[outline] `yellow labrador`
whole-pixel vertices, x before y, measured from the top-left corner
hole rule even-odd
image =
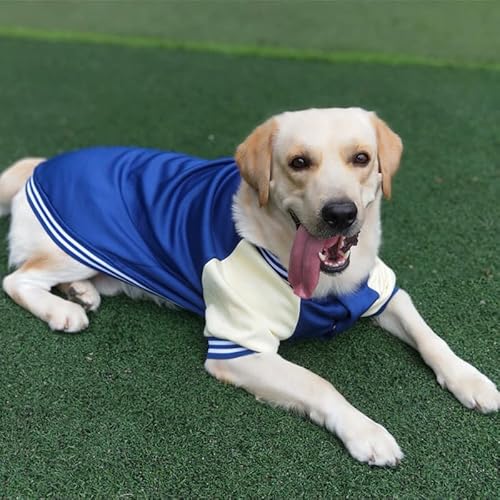
[[[396,287],[394,273],[377,257],[381,238],[380,209],[382,195],[391,196],[391,179],[399,166],[403,145],[398,135],[373,113],[357,108],[332,108],[287,112],[273,117],[255,129],[237,149],[235,158],[213,163],[208,177],[202,159],[188,160],[167,153],[123,150],[79,152],[51,160],[25,159],[18,162],[0,176],[0,211],[13,211],[9,236],[10,264],[17,269],[5,278],[2,285],[11,298],[57,330],[78,331],[89,325],[86,311],[96,311],[102,294],[112,295],[123,291],[133,296],[147,294],[205,315],[209,349],[205,367],[215,378],[246,389],[258,398],[303,413],[338,436],[354,458],[380,467],[397,465],[404,455],[391,434],[351,405],[329,382],[277,354],[280,341],[317,334],[328,338],[345,329],[360,317],[373,317],[376,323],[419,351],[424,361],[434,370],[439,384],[452,392],[465,406],[487,413],[499,410],[500,395],[492,381],[454,354],[447,344],[423,321],[406,292]],[[68,191],[75,200],[85,199],[97,204],[95,191],[113,198],[114,181],[119,190],[132,178],[140,185],[140,196],[128,198],[120,191],[115,204],[125,203],[123,224],[137,249],[134,259],[119,256],[129,241],[115,234],[116,219],[112,227],[88,218],[96,210],[84,210],[82,228],[60,220],[62,207],[71,212],[72,205],[61,198]],[[134,235],[161,221],[162,214],[144,219],[144,210],[158,211],[160,204],[165,212],[165,235],[147,247]],[[83,237],[86,226],[105,229],[108,249]],[[164,249],[169,262],[149,276],[151,245],[156,247],[153,259],[159,260],[157,248]],[[153,162],[172,163],[168,181],[149,182],[157,173]],[[180,238],[181,231],[194,232],[194,226],[205,228],[196,238]],[[205,253],[205,245],[213,245],[200,266],[189,255]],[[179,275],[174,294],[164,284]],[[52,294],[50,290],[58,285],[70,300]],[[210,224],[207,213],[217,206],[216,223]],[[101,173],[117,167],[119,172],[101,178]],[[214,198],[209,211],[204,197]],[[153,189],[155,202],[145,203]],[[195,170],[202,176],[193,181]]]

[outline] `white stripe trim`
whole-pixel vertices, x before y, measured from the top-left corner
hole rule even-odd
[[[275,264],[276,266],[281,268],[281,269],[285,270],[280,261],[273,253],[269,251],[264,248],[260,248],[261,252],[268,258],[268,260]]]
[[[31,177],[27,184],[27,195],[33,203],[37,210],[37,212],[43,220],[54,239],[56,239],[63,248],[67,248],[70,253],[72,253],[91,266],[111,275],[116,278],[128,282],[149,292],[158,295],[147,287],[108,264],[81,245],[70,236],[66,232],[55,220],[43,202],[34,182],[33,177]]]
[[[258,248],[258,249],[261,254],[261,255],[272,268],[282,277],[286,279],[288,278],[288,274],[285,268],[278,262],[280,261],[275,262],[266,250],[259,247]]]
[[[242,352],[247,351],[250,349],[238,347],[240,348],[223,349],[211,348],[208,349],[208,354],[229,354]]]
[[[283,267],[281,264],[280,260],[271,252],[263,248],[262,247],[262,252],[274,263],[278,266]]]
[[[210,346],[238,346],[238,344],[236,344],[233,342],[225,340],[208,340],[209,347]]]
[[[66,247],[66,244],[56,232],[54,228],[42,209],[39,202],[35,196],[33,192],[33,187],[30,180],[27,185],[27,196],[32,202],[35,208],[38,215],[40,216],[54,238]],[[76,249],[72,249],[72,253],[79,257],[81,259],[88,263],[90,262],[88,258],[83,255]]]
[[[136,280],[131,279],[102,260],[80,244],[69,235],[66,232],[57,222],[53,217],[50,212],[44,204],[33,180],[31,177],[30,186],[35,197],[38,203],[36,203],[38,209],[42,211],[46,217],[44,219],[46,223],[52,230],[53,234],[61,244],[73,251],[77,249],[74,253],[79,255],[82,259],[80,252],[84,254],[87,262],[91,262],[94,261],[103,268],[107,268],[114,273],[124,278],[129,279],[133,282]],[[60,233],[64,238],[63,240],[59,235]],[[64,241],[65,238],[68,242]]]

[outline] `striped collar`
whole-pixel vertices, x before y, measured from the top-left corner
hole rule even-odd
[[[288,272],[286,268],[282,265],[278,258],[274,254],[267,250],[259,246],[255,246],[255,247],[267,263],[272,267],[274,271],[278,274],[284,279],[288,281]]]

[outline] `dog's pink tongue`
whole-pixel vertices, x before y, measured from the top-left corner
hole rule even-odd
[[[318,254],[325,246],[326,240],[322,240],[312,237],[301,224],[296,233],[291,251],[288,275],[288,279],[293,289],[295,294],[302,298],[307,299],[311,297],[319,280],[320,268],[320,261]]]

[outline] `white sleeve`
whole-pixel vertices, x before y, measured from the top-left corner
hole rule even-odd
[[[377,257],[375,265],[370,273],[367,284],[369,288],[375,291],[379,296],[377,300],[371,305],[369,309],[362,314],[362,317],[372,316],[380,313],[387,304],[397,290],[396,285],[396,277],[394,271],[385,264],[382,260]]]
[[[203,291],[206,308],[205,318],[206,322],[204,336],[231,341],[238,345],[256,352],[277,352],[280,340],[288,338],[293,334],[300,312],[300,299],[293,292],[289,286],[264,260],[253,246],[243,239],[229,257],[223,260],[212,259],[205,265],[202,277]]]

